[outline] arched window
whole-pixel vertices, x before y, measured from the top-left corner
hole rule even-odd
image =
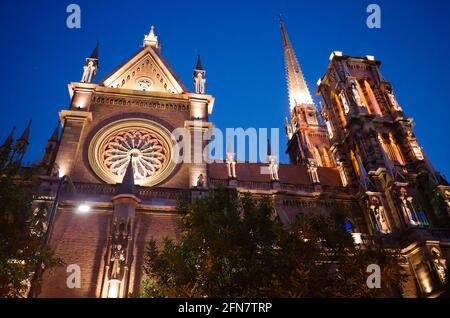
[[[369,106],[370,104],[371,111],[381,116],[383,115],[379,105],[374,94],[370,85],[367,80],[364,80],[365,93],[368,95],[368,99],[370,102]]]
[[[398,145],[394,138],[392,133],[389,134],[390,141],[395,157],[396,161],[400,164],[404,165],[405,163],[405,161],[402,153],[399,146]]]
[[[338,109],[339,116],[341,120],[342,126],[343,127],[345,127],[347,124],[346,118],[345,116],[343,107],[340,100],[339,96],[333,93],[333,96]]]
[[[313,148],[314,153],[314,157],[318,166],[320,167],[324,166],[323,163],[323,161],[319,150],[317,146]]]
[[[327,147],[323,147],[322,150],[324,161],[324,166],[329,167],[334,167],[334,163],[333,162],[328,148]]]
[[[352,149],[351,151],[350,149],[350,155],[352,164],[355,172],[358,177],[360,176],[360,172],[358,163],[356,159],[355,154]]]

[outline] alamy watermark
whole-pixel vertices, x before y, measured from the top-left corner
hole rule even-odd
[[[367,7],[366,12],[371,14],[367,17],[366,23],[367,27],[371,29],[377,28],[377,29],[381,28],[381,7],[377,4],[369,4]]]
[[[80,29],[81,27],[81,7],[77,4],[69,4],[66,8],[66,13],[69,13],[66,20],[66,24],[67,28],[72,29]]]

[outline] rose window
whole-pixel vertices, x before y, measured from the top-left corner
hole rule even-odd
[[[121,183],[127,168],[131,161],[133,168],[135,184],[142,185],[151,185],[161,181],[164,177],[168,175],[173,167],[171,163],[171,141],[168,134],[154,123],[152,124],[140,120],[137,122],[119,123],[115,125],[111,125],[98,132],[91,143],[89,154],[89,159],[94,170],[102,179],[111,183]]]

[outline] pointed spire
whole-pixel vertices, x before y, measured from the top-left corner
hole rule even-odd
[[[158,38],[155,34],[154,30],[154,26],[152,25],[150,29],[149,34],[144,36],[144,44],[143,42],[144,47],[151,46],[156,48],[160,48],[159,41],[158,43]]]
[[[59,120],[49,140],[50,141],[58,141],[59,139],[59,130],[60,122]]]
[[[123,178],[122,182],[119,187],[118,190],[117,194],[130,194],[135,195],[136,191],[135,192],[134,175],[132,159],[132,156],[130,156],[130,160]]]
[[[204,70],[201,63],[200,54],[198,54],[197,62],[196,66],[196,70]]]
[[[99,42],[97,42],[96,46],[92,52],[89,58],[89,59],[93,59],[98,60],[98,56]]]
[[[297,58],[293,49],[290,41],[283,21],[279,15],[279,20],[282,36],[282,41],[283,45],[285,66],[288,89],[289,101],[291,111],[297,104],[302,105],[307,105],[315,107],[313,101],[302,72]]]
[[[272,152],[270,139],[268,137],[267,140],[267,154],[268,156],[272,156]]]
[[[27,126],[23,132],[20,138],[17,139],[17,141],[26,141],[24,142],[28,143],[28,140],[31,126],[32,122],[32,120],[30,120]]]
[[[14,125],[9,134],[0,148],[2,149],[6,148],[10,148],[13,142],[14,133],[16,128]]]
[[[204,94],[205,92],[206,72],[201,65],[200,54],[198,54],[197,62],[196,67],[193,74],[193,78],[194,92],[198,94]]]

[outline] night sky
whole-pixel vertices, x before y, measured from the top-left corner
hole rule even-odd
[[[187,86],[192,88],[192,73],[199,51],[202,56],[202,63],[207,72],[207,92],[215,96],[216,102],[211,120],[218,128],[235,127],[278,127],[282,129],[288,106],[278,14],[282,16],[310,88],[315,89],[317,80],[325,73],[331,51],[337,50],[356,56],[373,55],[383,62],[381,70],[386,79],[392,82],[399,102],[409,117],[413,117],[417,124],[415,131],[419,141],[436,168],[448,177],[450,173],[448,158],[450,145],[449,134],[450,105],[448,101],[450,61],[450,0],[405,1],[353,0],[330,1],[214,1],[79,1],[2,1],[0,16],[0,31],[2,71],[0,78],[0,103],[2,111],[0,118],[0,137],[2,142],[13,125],[17,125],[16,137],[21,132],[29,119],[33,120],[29,151],[25,160],[33,161],[39,158],[58,119],[58,111],[67,108],[69,101],[67,83],[80,80],[85,59],[100,41],[100,67],[96,80],[100,79],[137,51],[152,23],[162,45],[162,54]],[[380,4],[382,12],[382,29],[369,29],[366,25],[366,6],[371,3]],[[81,29],[67,29],[66,24],[66,8],[71,2],[81,5]],[[281,146],[285,143],[284,130],[280,130]],[[280,161],[287,162],[287,156],[283,154]]]

